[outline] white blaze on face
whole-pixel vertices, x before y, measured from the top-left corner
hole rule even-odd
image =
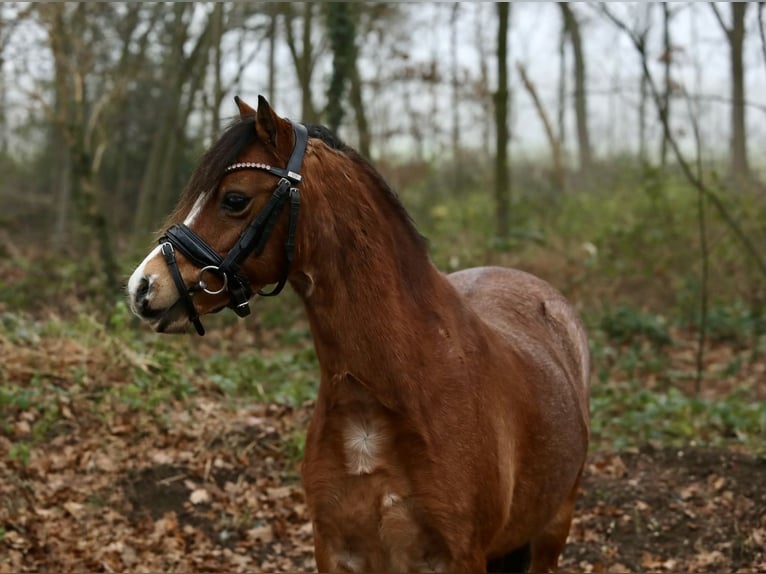
[[[138,311],[136,307],[136,296],[144,278],[148,283],[147,301],[157,298],[163,299],[163,294],[156,294],[156,282],[159,276],[155,273],[148,275],[146,270],[148,263],[160,253],[161,246],[157,246],[151,251],[133,273],[130,278],[128,284],[129,301],[134,314]],[[210,193],[206,192],[199,195],[184,222],[185,225],[191,226],[200,214]],[[168,293],[164,298],[171,297]]]
[[[156,279],[156,275],[152,275],[146,276],[145,269],[148,262],[159,254],[161,247],[157,246],[152,250],[135,270],[131,276],[128,283],[129,300],[133,311],[138,312],[135,307],[136,295],[142,279],[145,277],[149,283],[149,298],[151,295],[151,289],[152,285]]]
[[[192,225],[202,210],[207,199],[208,192],[203,192],[198,198],[184,221],[184,225],[190,226]]]

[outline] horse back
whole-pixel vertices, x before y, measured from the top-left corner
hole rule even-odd
[[[547,282],[533,275],[516,269],[497,267],[478,267],[451,273],[448,278],[467,304],[492,331],[519,355],[521,360],[536,364],[538,368],[548,371],[555,370],[567,380],[572,390],[581,400],[582,407],[587,414],[587,399],[589,391],[590,357],[586,333],[575,311],[563,296]]]

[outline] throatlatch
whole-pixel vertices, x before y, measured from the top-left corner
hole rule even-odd
[[[190,320],[199,335],[204,335],[205,331],[192,300],[192,293],[200,290],[210,294],[218,294],[227,289],[230,294],[229,306],[240,318],[250,314],[249,301],[252,291],[249,281],[239,270],[247,257],[261,254],[285,205],[290,203],[287,237],[285,243],[285,268],[276,286],[270,292],[258,291],[260,296],[276,296],[284,288],[294,256],[297,225],[300,203],[300,195],[297,186],[302,180],[300,172],[308,138],[306,126],[292,122],[295,144],[286,168],[279,168],[260,163],[249,162],[235,163],[225,168],[223,175],[237,171],[254,169],[266,171],[281,178],[269,200],[256,217],[245,229],[226,255],[222,256],[185,224],[172,225],[159,240],[162,253]],[[200,268],[197,282],[188,287],[182,278],[175,259],[176,249]],[[223,285],[217,290],[209,289],[204,276],[208,273],[217,276]]]

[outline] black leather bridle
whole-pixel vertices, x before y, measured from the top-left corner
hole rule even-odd
[[[281,178],[272,196],[224,257],[219,254],[185,224],[176,224],[169,228],[159,240],[162,253],[190,320],[199,335],[204,335],[205,331],[192,300],[192,292],[200,290],[213,295],[229,290],[230,296],[228,305],[240,318],[250,314],[249,302],[252,292],[249,280],[239,270],[247,257],[261,254],[285,205],[290,202],[287,238],[285,244],[286,264],[277,285],[270,292],[258,291],[260,296],[274,296],[280,293],[286,282],[295,251],[295,239],[300,202],[300,195],[297,186],[302,180],[300,172],[308,138],[306,126],[292,122],[294,133],[294,146],[286,168],[279,168],[260,163],[246,162],[232,164],[225,168],[224,175],[241,170],[263,170]],[[175,249],[181,252],[200,269],[197,283],[190,287],[186,285],[179,271],[175,257]],[[216,290],[209,289],[204,276],[209,273],[216,276],[223,286]]]

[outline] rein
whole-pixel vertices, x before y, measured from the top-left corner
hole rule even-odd
[[[232,164],[225,168],[223,175],[243,170],[263,170],[281,178],[271,197],[255,218],[245,229],[227,254],[223,258],[196,233],[183,223],[172,225],[159,240],[161,251],[173,279],[190,321],[199,335],[204,335],[205,331],[192,300],[192,293],[200,290],[213,296],[227,290],[231,296],[228,305],[240,318],[250,314],[249,299],[252,295],[249,279],[240,272],[241,265],[249,255],[260,255],[263,251],[279,216],[286,204],[290,203],[287,238],[284,245],[286,261],[284,270],[276,286],[270,292],[258,291],[259,295],[267,297],[279,294],[285,286],[295,250],[295,239],[300,202],[300,195],[297,186],[302,180],[300,172],[308,138],[306,127],[293,122],[294,146],[286,168],[279,168],[260,163],[246,162]],[[190,287],[186,285],[180,273],[175,257],[175,250],[179,251],[200,268],[197,283]],[[206,274],[212,274],[222,281],[222,286],[216,290],[209,289],[205,280]]]

